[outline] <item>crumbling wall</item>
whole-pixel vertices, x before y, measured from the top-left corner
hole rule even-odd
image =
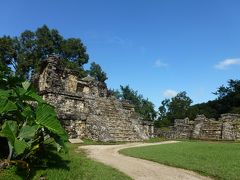
[[[179,138],[186,138],[191,137],[191,136],[193,129],[193,122],[191,121],[187,118],[183,119],[179,119],[175,120],[175,125],[174,123],[173,131],[175,132],[174,137]]]
[[[43,62],[41,72],[38,76],[35,77],[35,85],[44,99],[56,108],[58,118],[68,133],[70,139],[87,137],[94,140],[105,141],[141,141],[154,135],[152,123],[142,121],[138,115],[136,114],[133,106],[127,102],[120,101],[113,97],[108,97],[108,91],[105,84],[94,80],[94,78],[90,77],[81,78],[71,71],[62,67],[58,58],[52,56]]]
[[[193,139],[214,140],[240,140],[240,115],[236,114],[223,114],[218,120],[206,118],[204,115],[199,115],[196,117],[194,121],[190,121],[188,118],[184,119],[176,119],[173,128],[171,128],[172,130],[167,133],[162,133],[163,136],[169,138],[169,137],[177,139]]]
[[[222,123],[223,121],[222,128],[222,138],[228,140],[234,140],[239,139],[240,141],[240,115],[236,114],[223,114],[220,119]]]

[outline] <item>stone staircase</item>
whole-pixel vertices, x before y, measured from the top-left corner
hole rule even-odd
[[[104,138],[109,140],[110,141],[141,141],[142,139],[139,134],[135,129],[134,125],[132,121],[130,111],[127,110],[123,108],[121,102],[113,99],[100,98],[96,100],[95,99],[95,103],[92,107],[92,111],[95,111],[98,117],[98,121],[100,121],[101,125],[103,128],[101,130],[103,135],[104,134],[109,137],[108,138]],[[96,116],[92,117],[96,119]]]

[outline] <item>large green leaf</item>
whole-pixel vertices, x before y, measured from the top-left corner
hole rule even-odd
[[[0,113],[2,113],[5,108],[6,103],[8,99],[6,98],[0,97]]]
[[[53,107],[49,105],[45,104],[40,104],[37,109],[36,114],[36,123],[41,125],[49,130],[54,133],[60,136],[65,139],[66,137],[66,133],[62,127],[58,119],[57,118]]]
[[[8,112],[17,110],[17,108],[16,104],[6,98],[2,97],[0,97],[0,114],[4,112]]]
[[[67,148],[64,142],[64,139],[61,138],[57,136],[53,136],[53,138],[54,138],[57,149],[58,152],[63,151],[64,152],[68,152]]]
[[[20,87],[16,87],[15,90],[18,96],[20,96],[20,97],[24,95],[27,91],[28,90],[24,90],[26,89]]]
[[[31,83],[27,81],[26,81],[22,83],[23,88],[26,90],[28,90],[29,86],[30,88]]]
[[[21,114],[26,120],[27,122],[31,124],[31,122],[34,122],[35,120],[35,111],[30,108],[30,106],[26,106],[28,107],[25,107],[23,112]]]
[[[39,128],[39,125],[31,126],[25,125],[27,126],[22,127],[18,136],[20,139],[20,140],[23,139],[30,139],[34,137],[36,133]]]
[[[26,148],[28,148],[28,145],[25,141],[21,140],[15,139],[14,144],[14,149],[17,156],[21,154],[25,151]]]
[[[0,89],[0,97],[2,97],[7,98],[11,92],[11,90],[4,90]]]
[[[22,97],[26,100],[29,100],[36,101],[40,103],[44,103],[44,102],[41,96],[38,95],[38,94],[31,90],[28,90],[24,95],[24,97]]]
[[[16,138],[17,130],[18,132],[18,127],[17,122],[13,121],[7,121],[3,124],[2,129],[0,132],[0,136],[5,137],[6,137],[11,144],[12,145],[14,145],[14,142]]]

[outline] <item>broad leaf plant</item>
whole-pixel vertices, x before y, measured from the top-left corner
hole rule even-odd
[[[13,75],[11,71],[7,68],[0,65],[0,137],[3,137],[7,139],[9,152],[7,156],[5,161],[12,162],[16,164],[23,163],[28,166],[29,159],[34,157],[38,151],[44,147],[44,143],[50,139],[54,142],[58,151],[64,149],[64,141],[67,140],[67,136],[58,119],[57,118],[54,108],[50,105],[45,102],[33,89],[30,83],[26,81],[23,81],[19,78]]]

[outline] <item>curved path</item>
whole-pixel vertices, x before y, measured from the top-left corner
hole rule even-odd
[[[206,180],[211,178],[202,176],[194,172],[182,169],[171,167],[157,163],[149,161],[131,157],[125,156],[118,153],[118,151],[125,148],[136,147],[164,144],[177,143],[177,141],[166,141],[168,142],[152,143],[132,143],[120,145],[100,145],[80,146],[79,149],[85,149],[88,153],[88,157],[101,162],[105,164],[113,167],[121,171],[129,176],[134,179],[139,180]]]

